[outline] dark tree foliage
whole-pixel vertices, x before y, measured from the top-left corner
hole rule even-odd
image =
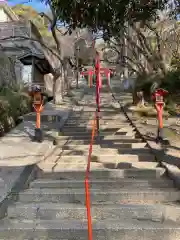
[[[135,22],[144,21],[155,18],[158,10],[163,10],[168,1],[169,0],[49,0],[55,10],[59,20],[68,24],[73,29],[77,27],[81,28],[86,27],[90,28],[95,32],[102,30],[108,34],[119,31],[119,30],[124,24],[124,22],[128,21]]]

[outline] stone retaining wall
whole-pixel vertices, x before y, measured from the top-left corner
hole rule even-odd
[[[0,49],[0,87],[4,85],[7,86],[9,86],[13,84],[16,84],[16,77],[14,65],[13,60],[10,58]]]

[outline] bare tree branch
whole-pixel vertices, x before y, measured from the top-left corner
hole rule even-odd
[[[56,29],[57,17],[55,12],[51,4],[50,5],[50,1],[49,4],[53,17],[53,19],[52,19],[46,14],[44,12],[40,13],[41,18],[42,17],[45,17],[50,22],[51,26],[51,31],[54,41],[55,41],[57,50],[59,54],[61,54],[60,43],[56,33]]]

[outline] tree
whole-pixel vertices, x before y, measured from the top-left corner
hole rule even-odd
[[[82,28],[87,27],[91,29],[95,32],[99,30],[103,31],[109,35],[116,33],[121,29],[125,22],[130,20],[134,22],[145,21],[148,19],[154,19],[157,15],[157,10],[163,10],[169,0],[141,0],[137,1],[133,0],[105,0],[107,1],[101,0],[51,0],[52,5],[57,16],[59,20],[68,24],[70,29],[74,29],[77,27]],[[48,0],[44,2],[49,2]]]
[[[51,65],[53,70],[52,72],[53,88],[53,92],[54,100],[56,104],[61,103],[64,95],[65,89],[68,90],[70,85],[69,81],[68,76],[69,69],[73,67],[73,64],[70,58],[74,58],[74,45],[77,40],[77,36],[76,31],[72,32],[71,36],[67,34],[68,32],[66,28],[61,28],[58,23],[56,14],[52,6],[50,1],[49,1],[51,12],[38,14],[33,8],[21,5],[15,6],[14,10],[21,20],[32,20],[38,28],[42,36],[40,35],[35,39],[30,38],[33,41],[39,42],[42,48],[47,59]],[[16,38],[20,37],[23,38],[22,36],[16,36]],[[47,30],[49,25],[49,31]],[[8,40],[7,38],[3,40]]]
[[[48,31],[48,25],[49,23],[47,19],[42,18],[38,12],[30,6],[27,6],[23,4],[18,4],[13,7],[12,8],[12,9],[17,16],[18,16],[21,21],[27,20],[31,20],[37,27],[43,37],[50,37],[52,32]]]
[[[176,59],[180,52],[179,31],[179,26],[176,21],[168,19],[167,20],[152,22],[150,21],[145,23],[143,26],[138,23],[129,23],[127,28],[118,33],[114,39],[110,39],[107,45],[107,49],[104,54],[106,61],[111,62],[118,63],[122,68],[127,67],[131,73],[135,73],[138,80],[137,84],[142,84],[141,79],[145,84],[145,80],[151,81],[153,82],[155,78],[161,84],[170,69],[171,60]],[[124,51],[125,47],[127,50],[126,55]],[[133,94],[135,100],[136,91]]]
[[[14,12],[18,15],[21,21],[24,21],[31,20],[37,27],[41,34],[33,38],[30,40],[40,43],[46,58],[49,62],[53,70],[52,71],[53,91],[54,102],[58,104],[59,102],[59,105],[62,101],[64,89],[63,88],[64,82],[63,84],[64,78],[64,70],[62,66],[66,66],[60,50],[60,45],[55,26],[52,27],[50,31],[48,31],[48,24],[53,23],[53,18],[51,18],[47,15],[45,13],[41,14],[40,14],[35,10],[31,7],[19,4],[14,7],[13,8]],[[28,37],[24,37],[20,36],[21,39],[27,40],[31,38]],[[15,36],[14,41],[19,37],[19,36]],[[9,38],[10,41],[13,38]]]

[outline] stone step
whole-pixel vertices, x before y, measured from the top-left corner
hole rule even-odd
[[[91,133],[92,131],[92,124],[91,126],[90,124],[88,129],[87,126],[75,126],[77,125],[72,126],[68,126],[64,125],[64,128],[63,126],[62,132],[84,132],[82,133],[86,132]],[[111,133],[112,132],[116,132],[122,128],[123,127],[117,127],[111,128],[113,127],[109,128],[104,128],[100,127],[100,132],[107,132]]]
[[[121,140],[122,138],[126,138],[128,137],[133,139],[135,135],[135,132],[131,131],[127,132],[105,132],[100,130],[99,135],[99,136],[101,139],[110,140]],[[92,132],[93,131],[90,131],[86,132],[86,131],[78,133],[76,132],[69,132],[71,131],[64,132],[64,131],[59,133],[59,138],[68,137],[76,137],[80,138],[81,137],[82,139],[91,138]],[[97,138],[97,133],[95,133],[95,138]]]
[[[120,131],[119,133],[118,131],[118,134],[110,135],[106,136],[105,135],[103,139],[106,140],[117,140],[121,139],[125,136],[131,137],[134,138],[135,132],[130,131],[128,132],[124,133],[126,132],[121,132],[123,133],[122,135]]]
[[[89,127],[89,128],[81,126],[82,127],[78,126],[75,126],[71,127],[65,127],[60,131],[65,134],[70,134],[75,135],[74,133],[81,135],[82,134],[91,134],[92,132],[92,126]],[[101,129],[100,127],[100,134],[114,134],[121,128],[117,128],[113,130],[114,129]]]
[[[72,131],[61,131],[59,135],[62,136],[68,137],[69,136],[87,137],[85,136],[90,137],[91,137],[92,131],[86,131],[76,132],[75,129]],[[125,135],[128,133],[130,133],[134,135],[136,133],[132,132],[118,132],[110,131],[112,132],[105,131],[101,131],[101,129],[99,135],[100,137],[112,135],[113,136],[117,136],[117,138],[120,138],[116,140],[121,140],[120,136]]]
[[[100,123],[103,124],[110,125],[108,124],[112,125],[112,123],[124,125],[126,124],[127,126],[128,122],[125,122],[125,118],[123,119],[116,119],[110,118],[108,119],[100,116],[99,119],[100,119]],[[66,122],[66,124],[70,124],[85,123],[90,123],[95,119],[94,116],[88,116],[90,117],[82,118],[69,118]]]
[[[138,162],[145,162],[143,163],[150,162],[156,162],[154,156],[150,154],[151,155],[133,155],[123,154],[119,155],[114,153],[112,149],[109,149],[109,153],[108,151],[101,153],[99,153],[98,148],[96,150],[94,147],[93,151],[94,150],[92,155],[91,158],[91,163],[96,162],[113,163],[117,162],[115,163],[125,162],[123,163],[129,162],[133,162],[131,163]],[[55,162],[64,163],[74,163],[78,161],[82,162],[87,163],[88,155],[88,151],[89,150],[85,151],[80,152],[83,153],[80,155],[78,151],[78,149],[76,149],[77,153],[76,155],[72,151],[68,150],[64,150],[61,155],[61,150],[54,153],[54,155],[57,154],[57,155],[53,157],[47,158],[45,162],[41,162],[42,164],[46,162],[55,163]],[[74,154],[74,155],[69,156],[69,152],[70,153]],[[97,155],[96,153],[97,151]]]
[[[78,116],[72,116],[68,119],[70,120],[74,120],[77,121],[82,120],[86,121],[93,120],[94,118],[94,114],[87,116],[82,116],[84,115],[80,116],[76,115]],[[119,115],[118,113],[118,115],[114,117],[112,116],[100,116],[100,120],[111,121],[122,121],[122,120]]]
[[[80,240],[87,240],[88,236],[87,222],[78,220],[61,220],[59,219],[54,221],[50,220],[38,220],[26,221],[28,220],[20,221],[6,221],[2,221],[0,232],[0,239],[6,240],[7,239],[15,240],[26,239],[34,239],[63,240],[67,239]],[[102,240],[115,240],[119,239],[124,240],[156,240],[154,239],[163,240],[179,240],[180,230],[179,225],[171,221],[166,223],[162,223],[150,221],[139,221],[135,219],[127,221],[106,220],[102,221],[94,222],[92,227],[93,229],[93,239]]]
[[[92,132],[92,129],[87,129],[83,128],[82,131],[76,131],[76,127],[73,129],[67,129],[67,132],[64,128],[60,133],[63,135],[61,136],[91,136]],[[110,131],[104,130],[100,130],[100,131],[99,135],[102,136],[111,135],[115,135],[116,133],[117,132],[112,130]],[[126,134],[123,134],[124,132],[121,134],[124,135]]]
[[[57,144],[62,147],[66,142],[66,145],[70,144],[73,145],[90,145],[91,139],[87,140],[88,139],[81,140],[83,139],[76,140],[78,139],[63,139],[57,138]],[[114,144],[114,141],[108,140],[103,140],[95,138],[94,141],[94,145],[96,144],[100,145],[105,148],[110,148],[114,146],[116,148],[118,148],[118,143]],[[139,149],[137,150],[141,153],[143,152],[147,152],[151,151],[147,148],[142,148],[144,149]],[[130,141],[132,138],[128,136],[122,136],[121,140],[128,139]],[[125,150],[121,149],[125,153],[130,150],[125,148],[123,149]],[[132,148],[132,152],[139,153],[133,149]]]
[[[98,170],[97,167],[98,163],[95,168],[96,169],[91,169],[89,176],[91,179],[107,179],[105,178],[112,179],[126,178],[147,179],[154,179],[162,177],[165,173],[165,170],[161,168],[151,169],[137,169],[133,168],[129,169],[102,169],[101,166]],[[49,178],[56,179],[73,179],[80,180],[85,179],[85,170],[78,170],[80,169],[70,170],[66,169],[54,171],[57,169],[46,169],[46,171],[41,171],[36,175],[40,178],[46,178],[51,179]]]
[[[100,144],[93,144],[93,149],[108,148],[130,148],[134,149],[142,147],[142,148],[146,147],[147,144],[143,142],[141,143],[142,142],[136,143],[124,143],[118,142],[106,141],[102,141],[104,142],[99,145]],[[79,148],[77,149],[89,149],[89,145],[79,145],[77,146],[77,145],[69,143],[67,144],[69,145],[62,146],[62,149],[66,150],[76,148],[76,146]]]
[[[64,142],[67,142],[68,140],[68,144],[79,145],[86,144],[90,144],[91,140],[91,137],[83,139],[81,138],[77,139],[71,138],[64,138],[58,137],[56,138],[58,145],[63,144],[64,146]],[[98,140],[98,137],[95,137],[94,140],[94,144],[102,144],[107,145],[104,147],[108,147],[108,144],[114,144],[112,143],[117,142],[118,145],[118,139],[113,139],[113,136],[111,140],[109,139],[103,139],[103,137],[100,137]],[[120,140],[122,140],[126,139],[130,140],[135,138],[135,136],[130,136],[122,135]]]
[[[76,155],[74,156],[64,155],[57,157],[52,158],[52,156],[49,160],[48,158],[44,161],[39,163],[39,166],[48,163],[52,164],[56,163],[60,164],[65,163],[69,164],[73,163],[74,164],[79,163],[83,163],[87,164],[88,157],[88,153],[85,157],[85,155]],[[100,155],[101,156],[93,157],[92,155],[91,160],[91,164],[97,163],[100,162],[106,162],[104,163],[110,162],[114,163],[125,162],[137,162],[140,160],[137,158],[133,158],[129,155],[122,157],[110,155],[106,156]]]
[[[180,223],[180,206],[176,205],[171,206],[163,204],[149,205],[145,205],[139,204],[135,205],[131,204],[121,204],[109,205],[111,204],[103,205],[99,204],[99,205],[91,207],[91,212],[92,220],[100,221],[109,219],[110,220],[117,220],[119,221],[136,219],[140,221],[146,221],[163,222],[169,220],[176,221],[176,223]],[[19,219],[37,220],[35,219],[49,220],[53,219],[54,220],[62,219],[67,220],[67,219],[76,220],[82,220],[86,221],[87,218],[86,207],[81,205],[73,204],[46,203],[31,203],[23,204],[20,202],[8,207],[8,218],[21,220]]]
[[[121,154],[136,155],[140,156],[145,155],[151,155],[150,152],[149,148],[138,148],[134,149],[128,148],[121,148],[117,146],[119,145],[114,145],[106,144],[108,145],[103,145],[100,149],[96,149],[94,146],[94,152],[93,150],[92,155],[96,155],[98,150],[99,153],[106,151],[106,155],[108,153],[117,154]],[[64,145],[67,146],[68,146],[68,144],[72,145],[84,144],[88,145],[88,143],[84,142],[85,143],[78,141],[80,142],[72,141],[68,143],[64,144],[66,143],[59,145],[59,146],[63,148]],[[84,151],[88,148],[82,148],[82,149],[78,151]],[[76,151],[79,149],[74,148],[76,149],[71,149],[72,151]],[[154,159],[154,156],[152,156],[152,159]],[[71,155],[73,155],[73,152],[72,153]],[[101,154],[104,155],[105,153]]]
[[[117,140],[114,142],[119,143],[139,143],[143,142],[143,140],[139,138],[129,138],[121,139],[123,138],[119,139],[115,139]],[[109,142],[108,140],[104,140],[104,141]],[[78,133],[77,136],[79,136]],[[88,137],[91,138],[91,136]]]
[[[80,120],[76,119],[78,120],[74,119],[70,119],[66,121],[66,125],[73,125],[84,124],[82,123],[87,124],[92,122],[92,120],[91,119],[87,120],[82,120],[78,119]]]
[[[91,204],[92,205],[99,203],[109,203],[116,204],[114,203],[129,204],[127,203],[136,204],[158,203],[162,202],[166,203],[179,201],[180,197],[180,192],[173,189],[152,189],[136,190],[132,188],[122,189],[116,190],[112,189],[104,190],[104,191],[92,188],[90,192]],[[81,204],[85,204],[85,189],[45,189],[47,188],[42,189],[38,189],[32,188],[19,193],[19,202],[25,203],[38,202],[72,203]]]
[[[91,139],[91,134],[83,134],[79,135],[73,134],[69,134],[69,136],[63,135],[58,136],[57,138],[59,141],[62,140],[87,140]],[[120,140],[124,138],[124,136],[128,136],[134,138],[134,133],[125,133],[123,131],[121,135],[115,135],[111,134],[113,135],[108,134],[108,136],[103,136],[102,133],[99,137],[102,141],[107,140],[111,141],[113,140],[117,142],[116,140]],[[96,139],[98,139],[98,136],[93,137]]]
[[[159,164],[156,162],[136,162],[126,161],[128,162],[121,161],[117,162],[119,161],[114,162],[109,160],[104,160],[106,161],[101,160],[103,161],[97,163],[95,162],[91,162],[91,170],[96,169],[129,169],[133,168],[142,169],[153,169],[157,168]],[[52,171],[56,172],[64,170],[82,170],[86,171],[87,165],[87,159],[86,161],[82,161],[79,159],[73,159],[73,158],[68,162],[62,160],[56,163],[50,162],[46,162],[38,164],[39,168],[43,170],[44,171]]]
[[[110,108],[104,108],[100,107],[102,108],[100,109],[102,114],[105,113],[107,115],[114,114],[118,114],[116,113],[118,112],[113,109],[109,107]],[[83,112],[85,114],[89,113],[87,114],[93,114],[95,111],[96,104],[94,104],[92,108],[88,107],[85,108]]]
[[[70,160],[69,158],[69,163],[67,160],[67,162],[62,159],[62,160],[56,163],[57,162],[49,162],[39,163],[38,166],[42,171],[49,172],[54,171],[52,172],[57,172],[65,170],[65,171],[70,170],[76,171],[80,170],[85,172],[87,167],[87,160],[83,162],[81,159],[74,159],[74,162],[72,157]],[[91,170],[101,169],[103,170],[105,169],[102,163],[92,162],[91,166]],[[115,168],[115,163],[114,166]]]
[[[59,115],[59,111],[53,112],[55,111],[44,111],[46,112],[42,112],[41,115],[41,122],[49,123],[52,122],[60,122],[62,120],[62,116]],[[36,113],[34,112],[23,116],[23,120],[26,121],[36,121]]]
[[[157,188],[155,189],[164,188],[173,188],[174,184],[173,185],[173,181],[167,179],[161,178],[159,179],[150,179],[146,180],[146,179],[141,180],[133,179],[107,180],[109,179],[95,180],[89,180],[89,184],[91,188],[96,188],[104,190],[107,189],[122,189],[130,187],[135,189],[144,188],[144,189],[149,188]],[[65,188],[84,188],[84,180],[61,180],[41,179],[37,179],[30,183],[30,187],[33,188],[56,188],[60,189]]]
[[[72,133],[81,134],[91,134],[92,132],[92,125],[87,128],[86,126],[75,126],[71,127],[67,126],[64,126],[61,132],[64,133],[69,134],[67,133],[71,134],[69,133],[74,134]],[[112,129],[113,128],[108,128],[104,129],[100,128],[100,133],[103,134],[107,133],[112,134],[117,132],[120,128],[116,128]]]
[[[120,124],[114,123],[112,122],[111,124],[101,123],[101,120],[100,122],[100,129],[111,129],[115,128],[114,129],[126,127],[126,128],[130,127],[129,123],[118,123]],[[66,123],[63,128],[67,129],[74,128],[80,129],[81,128],[92,129],[92,127],[93,123],[91,122],[87,123],[82,123],[72,124],[68,124]]]

